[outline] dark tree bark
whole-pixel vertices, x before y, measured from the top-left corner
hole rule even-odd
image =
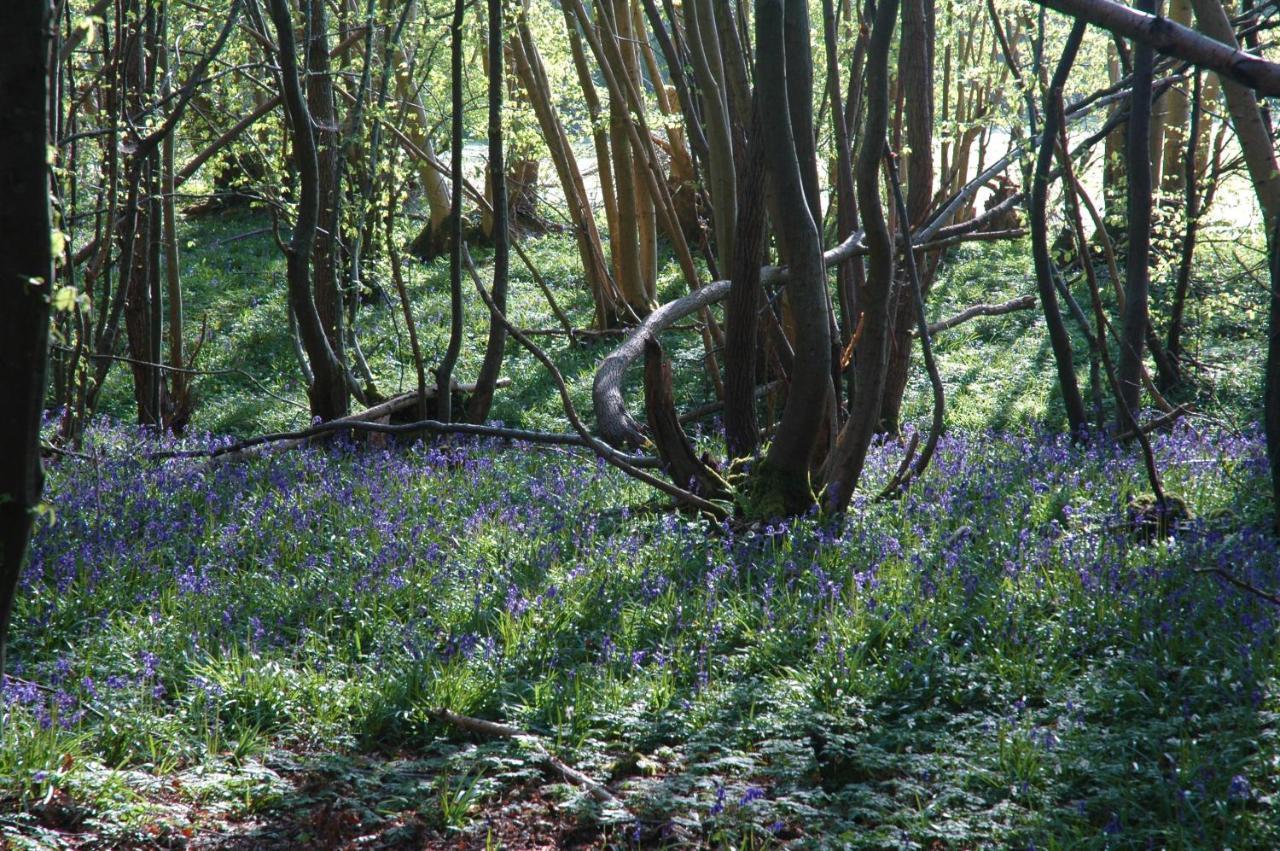
[[[1135,416],[1139,409],[1142,388],[1141,375],[1146,331],[1148,327],[1152,188],[1150,141],[1154,52],[1150,46],[1138,42],[1133,45],[1133,67],[1126,144],[1128,250],[1125,265],[1125,306],[1121,326],[1118,378],[1121,394],[1117,402]],[[1117,432],[1123,430],[1129,418],[1124,411],[1116,411]],[[1154,14],[1156,7],[1155,0],[1139,0],[1140,10]]]
[[[902,7],[902,43],[899,55],[899,84],[902,91],[906,125],[906,207],[909,219],[898,226],[903,233],[920,225],[931,207],[933,176],[933,135],[934,115],[933,92],[933,0],[905,0]],[[881,411],[881,428],[888,433],[898,433],[900,426],[901,409],[908,379],[912,348],[911,331],[914,326],[916,310],[913,297],[905,293],[912,286],[905,278],[905,269],[899,269],[899,296],[892,320],[893,330],[886,377],[885,396]],[[918,262],[921,284],[921,296],[927,298],[932,282],[932,266],[927,262]]]
[[[1280,221],[1271,233],[1270,256],[1270,284],[1268,342],[1264,382],[1264,422],[1272,486],[1274,516],[1273,529],[1280,536]]]
[[[451,146],[452,202],[450,244],[450,334],[447,348],[440,364],[436,369],[437,387],[437,415],[442,422],[452,422],[451,388],[453,371],[460,353],[463,333],[462,279],[463,225],[462,217],[463,121],[464,100],[463,83],[463,40],[462,27],[466,5],[465,0],[455,0],[451,31],[452,121]]]
[[[888,85],[888,63],[897,12],[897,0],[879,0],[867,52],[867,68],[865,88],[866,120],[855,172],[858,203],[869,253],[866,284],[858,298],[865,328],[855,350],[855,392],[850,415],[828,460],[823,500],[825,509],[838,513],[845,511],[863,470],[867,452],[879,421],[887,366],[890,297],[894,278],[894,247],[880,198],[880,169],[887,137],[889,96]]]
[[[330,345],[313,298],[311,282],[311,258],[319,216],[319,166],[312,119],[301,88],[297,60],[297,49],[288,0],[270,0],[270,10],[279,44],[281,83],[299,171],[300,189],[297,218],[286,254],[289,303],[297,321],[299,335],[313,374],[309,394],[311,413],[325,421],[346,415],[349,401],[344,369]]]
[[[307,101],[313,120],[317,148],[319,213],[314,249],[313,282],[316,308],[330,345],[338,362],[344,362],[343,306],[338,284],[339,248],[339,177],[340,137],[336,113],[327,34],[328,20],[323,0],[307,0],[309,42],[307,46]]]
[[[1193,91],[1189,102],[1190,122],[1185,145],[1183,186],[1185,199],[1184,214],[1186,222],[1181,247],[1167,337],[1166,349],[1177,370],[1181,372],[1183,320],[1198,232],[1200,195],[1197,179],[1197,152],[1202,110],[1203,73],[1196,71],[1194,78]]]
[[[803,103],[791,103],[787,69],[812,65],[807,36],[786,38],[787,18],[796,14],[789,8],[802,0],[758,0],[756,6],[757,94],[760,112],[773,118],[774,125],[765,136],[765,159],[782,214],[776,226],[787,250],[791,277],[787,292],[795,323],[795,363],[786,408],[766,458],[752,471],[752,515],[777,516],[802,513],[816,502],[809,478],[810,460],[827,411],[830,384],[830,322],[821,239],[806,190],[801,152],[812,148],[812,139],[800,140],[799,134],[812,131],[810,91],[803,92]],[[790,49],[799,50],[801,55],[787,56]],[[793,125],[793,116],[798,116],[799,126]]]
[[[157,427],[161,426],[162,414],[158,403],[162,384],[157,358],[153,358],[154,342],[153,316],[159,317],[153,285],[159,273],[153,252],[156,221],[156,209],[158,152],[153,148],[132,158],[130,166],[139,175],[141,200],[134,212],[132,236],[135,243],[130,265],[121,269],[125,291],[124,317],[130,365],[134,378],[134,392],[139,424]],[[124,59],[125,105],[130,117],[143,115],[153,100],[156,75],[151,63],[159,45],[152,9],[144,13],[137,0],[129,5],[130,29],[125,42],[130,46]]]
[[[1047,93],[1044,112],[1044,131],[1034,170],[1030,206],[1033,253],[1038,288],[1053,351],[1069,427],[1073,435],[1079,435],[1087,426],[1087,414],[1074,369],[1074,355],[1069,335],[1059,307],[1054,279],[1056,274],[1047,238],[1047,208],[1048,186],[1060,113],[1053,105],[1063,88],[1084,35],[1085,25],[1078,23],[1071,32]]]
[[[824,33],[826,46],[827,71],[834,137],[836,178],[834,187],[837,216],[836,242],[842,242],[859,227],[852,166],[853,159],[847,111],[856,108],[852,98],[843,99],[841,87],[837,11],[832,0],[823,0]],[[838,264],[836,277],[839,320],[840,346],[842,350],[851,341],[857,322],[857,308],[856,292],[863,284],[864,278],[861,260],[851,260]],[[841,384],[838,373],[849,372],[836,363],[836,385],[838,394]],[[860,66],[856,54],[853,77],[860,78]],[[848,389],[851,399],[853,389],[851,380]],[[864,40],[860,40],[858,49],[863,49]]]
[[[1206,27],[1202,5],[1195,4],[1200,26],[1208,35],[1110,0],[1035,0],[1042,5],[1147,45],[1164,54],[1178,58],[1218,74],[1266,96],[1280,96],[1280,64],[1268,61],[1244,52]]]
[[[43,483],[39,450],[40,419],[44,398],[49,320],[49,299],[54,278],[46,139],[47,127],[47,80],[45,71],[48,45],[49,4],[44,0],[17,0],[7,6],[5,22],[0,29],[0,113],[6,117],[0,128],[0,190],[5,200],[0,206],[0,232],[6,236],[6,248],[0,252],[0,383],[0,441],[6,450],[0,454],[0,673],[3,673],[5,641],[20,572],[22,568]]]
[[[488,85],[488,99],[489,173],[492,189],[494,267],[491,294],[499,311],[505,312],[508,283],[510,230],[508,220],[507,192],[505,182],[505,161],[502,118],[504,88],[503,69],[503,15],[502,0],[488,0],[488,29],[487,40],[490,74]],[[506,340],[505,327],[494,313],[490,318],[489,336],[484,359],[467,415],[472,423],[483,423],[488,415],[502,364]]]
[[[763,256],[765,199],[764,180],[764,126],[759,110],[753,107],[752,125],[745,168],[740,175],[737,199],[738,209],[729,294],[726,303],[726,326],[724,419],[729,457],[736,458],[753,455],[758,447],[759,435],[755,409],[756,397],[758,334],[762,296],[760,265]]]

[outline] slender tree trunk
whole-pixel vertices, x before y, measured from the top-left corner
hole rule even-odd
[[[1103,209],[1106,223],[1112,236],[1117,238],[1125,218],[1125,160],[1124,153],[1126,128],[1122,125],[1117,127],[1108,134],[1104,142],[1103,186]],[[1119,53],[1115,41],[1109,41],[1107,50],[1109,83],[1116,85],[1122,77]],[[1110,111],[1108,118],[1125,109],[1123,102],[1118,102]]]
[[[721,269],[731,269],[733,255],[733,239],[737,216],[737,183],[728,100],[729,96],[711,0],[689,0],[684,6],[687,41],[696,82],[702,94],[702,111],[708,148],[707,172],[717,262]]]
[[[739,177],[739,192],[735,195],[738,208],[730,289],[726,304],[726,326],[724,422],[729,455],[734,458],[752,456],[758,447],[759,437],[756,409],[758,333],[763,295],[760,276],[765,234],[764,147],[763,135],[768,132],[758,109],[754,108],[747,154],[747,165]]]
[[[1194,85],[1191,97],[1189,129],[1186,135],[1184,159],[1182,159],[1185,227],[1180,252],[1180,258],[1176,278],[1166,348],[1170,358],[1180,371],[1183,348],[1182,335],[1186,301],[1189,289],[1200,215],[1197,156],[1199,144],[1202,104],[1203,72],[1196,71],[1194,75]]]
[[[309,34],[306,93],[315,131],[318,165],[319,216],[313,255],[313,283],[316,308],[330,346],[339,362],[344,362],[343,302],[338,285],[339,251],[339,152],[340,141],[329,58],[328,23],[324,0],[307,0],[307,30]]]
[[[1150,156],[1150,122],[1154,53],[1148,45],[1136,42],[1133,48],[1133,72],[1126,145],[1128,246],[1125,265],[1125,303],[1122,321],[1118,373],[1121,397],[1118,401],[1133,416],[1138,414],[1142,390],[1141,375],[1146,333],[1149,320],[1148,307],[1150,271],[1149,267],[1152,211],[1152,178]],[[1123,431],[1129,418],[1125,411],[1117,411],[1117,431]],[[1155,0],[1139,0],[1139,9],[1151,13],[1155,12]]]
[[[461,350],[463,331],[462,270],[464,245],[462,216],[463,124],[464,119],[463,24],[467,0],[455,0],[450,39],[452,100],[451,141],[452,206],[450,222],[450,332],[446,351],[436,371],[437,387],[436,395],[437,419],[447,423],[452,421],[452,375]]]
[[[168,134],[162,147],[163,172],[162,179],[162,197],[166,290],[166,302],[168,310],[169,342],[168,364],[176,370],[187,368],[184,346],[184,304],[181,280],[179,244],[176,220],[175,134]],[[173,406],[171,426],[176,434],[181,434],[191,414],[193,406],[188,375],[184,372],[174,371],[170,377],[170,394]],[[161,57],[165,64],[165,78],[168,79],[167,45],[162,45]]]
[[[314,377],[308,390],[312,415],[327,421],[346,415],[349,399],[343,366],[333,352],[316,308],[311,286],[311,257],[319,216],[319,167],[312,120],[299,81],[296,44],[288,0],[270,0],[270,10],[278,40],[282,87],[299,171],[300,189],[297,218],[286,254],[289,303],[298,325],[298,332]]]
[[[488,26],[487,39],[490,73],[488,92],[489,175],[493,188],[492,202],[494,259],[493,283],[490,292],[499,311],[505,314],[508,278],[510,233],[504,176],[503,101],[503,57],[504,25],[502,0],[488,0]],[[468,413],[471,422],[482,424],[487,418],[501,368],[506,340],[505,327],[496,314],[491,314],[487,348]]]
[[[32,530],[35,510],[40,501],[43,482],[39,449],[40,423],[45,391],[50,296],[54,279],[47,155],[47,75],[49,4],[46,0],[15,0],[7,6],[4,26],[0,28],[0,112],[6,119],[0,126],[0,181],[5,201],[0,206],[0,231],[7,239],[6,249],[0,252],[0,383],[0,441],[6,449],[0,456],[0,675],[4,669],[5,642],[17,587]]]
[[[522,16],[512,46],[518,75],[527,92],[565,196],[585,274],[595,307],[595,321],[598,328],[613,327],[625,307],[604,256],[602,243],[580,168],[565,130],[553,107],[542,61],[525,20]],[[585,97],[592,116],[606,210],[611,223],[616,218],[606,132],[599,125],[600,106],[589,73],[581,79]],[[576,38],[576,28],[570,30],[571,38]],[[585,57],[580,67],[585,70]],[[567,24],[573,20],[566,17]]]
[[[452,207],[449,185],[442,173],[434,145],[428,132],[432,124],[425,107],[415,89],[410,71],[412,67],[412,57],[406,54],[397,43],[394,49],[395,84],[397,96],[408,108],[408,114],[400,129],[404,134],[425,157],[417,160],[418,176],[428,203],[429,218],[425,231],[415,242],[415,248],[422,258],[431,259],[444,253],[448,242],[448,222]]]
[[[858,228],[858,220],[852,164],[852,151],[845,108],[853,108],[852,99],[846,103],[842,97],[840,71],[837,11],[832,0],[823,0],[824,26],[828,82],[831,101],[835,154],[835,175],[834,184],[837,215],[836,242],[841,243]],[[863,268],[860,259],[853,259],[839,264],[836,277],[837,295],[839,307],[839,349],[843,350],[851,341],[858,319],[858,309],[856,293],[864,284]],[[840,373],[845,371],[837,361],[835,380],[838,394],[841,386]],[[863,44],[861,39],[855,53],[855,68],[862,67],[856,54]],[[853,387],[850,381],[849,398],[853,397]]]
[[[129,366],[134,378],[134,394],[139,424],[159,428],[162,421],[161,412],[157,404],[159,375],[153,357],[152,318],[157,305],[153,304],[152,283],[159,271],[152,266],[153,242],[156,206],[153,202],[158,189],[157,158],[152,148],[135,154],[130,158],[129,173],[139,181],[138,203],[129,210],[133,220],[132,233],[126,235],[133,243],[127,266],[121,265],[124,290],[123,315],[130,361]],[[131,32],[126,36],[127,52],[124,60],[125,108],[134,121],[144,114],[153,98],[155,76],[150,60],[155,54],[157,35],[152,12],[144,12],[139,3],[135,0],[127,6]]]
[[[1038,290],[1045,315],[1070,431],[1077,437],[1087,426],[1087,415],[1075,372],[1072,345],[1058,305],[1055,281],[1056,271],[1051,257],[1047,235],[1047,208],[1048,184],[1060,112],[1054,108],[1054,101],[1060,96],[1084,35],[1085,26],[1077,23],[1069,36],[1045,100],[1043,135],[1035,165],[1030,202],[1031,228]]]
[[[1264,369],[1264,422],[1272,486],[1274,518],[1273,527],[1276,534],[1280,536],[1280,219],[1278,219],[1270,239],[1270,289],[1267,357]]]
[[[880,420],[889,343],[890,297],[894,281],[895,249],[880,197],[880,175],[888,128],[889,86],[888,62],[898,10],[896,0],[879,0],[868,46],[865,90],[866,118],[855,170],[858,204],[869,251],[866,286],[857,296],[865,328],[855,350],[855,393],[849,417],[828,460],[823,501],[825,509],[838,513],[845,511],[860,478],[871,441]]]
[[[906,201],[910,221],[901,223],[901,231],[918,226],[929,210],[933,194],[933,61],[933,0],[904,0],[902,8],[902,44],[899,56],[899,76],[904,97],[907,155],[904,170],[907,182]],[[885,396],[881,410],[881,428],[888,433],[899,432],[901,412],[909,372],[912,349],[911,331],[915,324],[916,309],[913,298],[909,294],[898,298],[892,321],[892,339],[886,377]],[[921,296],[927,298],[932,282],[932,264],[918,261],[921,280]],[[899,283],[899,292],[908,292],[909,286],[905,279]]]

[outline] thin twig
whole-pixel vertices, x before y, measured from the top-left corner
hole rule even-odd
[[[491,737],[516,739],[529,743],[535,750],[539,758],[571,782],[582,787],[598,801],[626,809],[620,800],[602,784],[580,771],[571,767],[553,755],[539,737],[508,725],[457,714],[444,709],[436,709],[428,713],[437,719],[477,734]]]

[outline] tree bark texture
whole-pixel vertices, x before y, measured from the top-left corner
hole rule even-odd
[[[47,154],[47,80],[45,71],[48,45],[49,5],[45,0],[17,0],[7,6],[4,26],[0,27],[0,113],[6,117],[0,128],[0,189],[5,200],[0,206],[0,231],[7,239],[6,249],[0,252],[0,398],[0,438],[6,448],[0,455],[0,674],[4,668],[5,642],[15,594],[43,485],[39,448],[40,420],[44,402],[51,288],[54,280]]]

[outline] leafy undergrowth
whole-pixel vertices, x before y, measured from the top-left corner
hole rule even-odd
[[[0,754],[0,830],[13,847],[387,848],[528,847],[1273,847],[1280,845],[1277,609],[1200,569],[1221,568],[1256,588],[1280,589],[1280,554],[1265,528],[1265,457],[1258,434],[1201,434],[1185,426],[1155,443],[1169,490],[1186,500],[1195,518],[1155,545],[1136,544],[1124,507],[1146,487],[1132,454],[1099,440],[1084,450],[1055,435],[957,431],[944,438],[932,470],[898,502],[856,501],[843,528],[816,518],[735,533],[689,518],[645,511],[647,492],[579,453],[485,443],[316,448],[268,453],[230,462],[138,460],[154,443],[127,429],[98,427],[85,446],[99,461],[63,460],[50,470],[49,503],[17,604]],[[437,708],[510,724],[539,738],[488,740],[434,720]],[[607,786],[618,801],[602,803],[547,768],[542,748]],[[875,448],[866,490],[887,479],[903,451],[896,443]]]

